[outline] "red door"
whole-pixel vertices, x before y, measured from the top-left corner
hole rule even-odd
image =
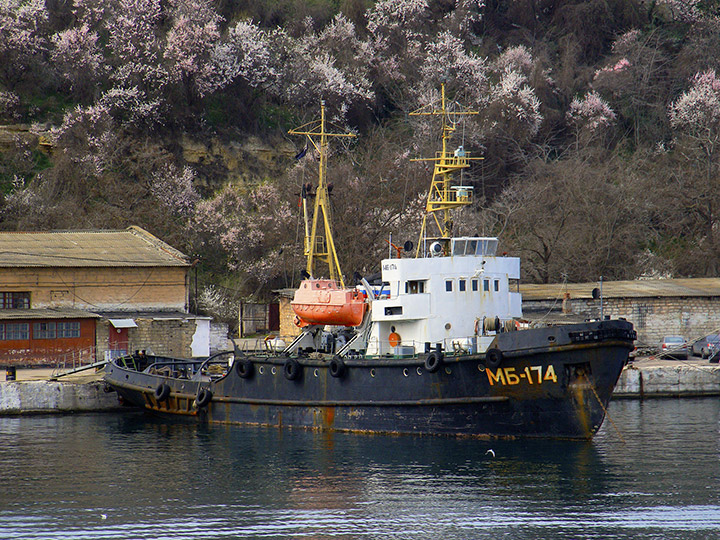
[[[128,336],[128,328],[115,328],[110,325],[109,332],[109,350],[113,351],[117,351],[122,354],[127,354],[129,341]]]

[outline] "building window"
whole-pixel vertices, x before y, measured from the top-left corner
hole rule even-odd
[[[499,292],[499,280],[494,280],[494,290],[495,292]]]
[[[0,309],[30,309],[30,292],[0,292]]]
[[[488,279],[484,279],[483,282],[483,291],[489,292],[490,288],[490,282]]]
[[[460,279],[459,282],[459,291],[462,292],[466,291],[466,280],[462,279]]]
[[[478,281],[477,279],[473,279],[471,283],[472,285],[472,290],[473,292],[477,292],[478,290]]]
[[[33,324],[33,339],[55,339],[56,335],[56,322],[37,322]]]
[[[80,322],[57,322],[57,338],[80,338]]]
[[[446,280],[445,284],[447,293],[448,292],[452,292],[453,288],[452,284],[452,280]]]
[[[5,323],[5,333],[4,340],[27,340],[29,337],[29,323]]]

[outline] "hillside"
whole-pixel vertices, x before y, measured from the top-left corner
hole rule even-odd
[[[207,310],[219,310],[230,302],[268,297],[272,289],[296,284],[301,263],[302,226],[296,202],[302,185],[315,179],[317,164],[311,152],[300,161],[292,158],[306,143],[287,131],[317,116],[322,98],[335,125],[358,134],[356,143],[333,146],[329,169],[340,259],[345,273],[377,271],[374,261],[387,252],[386,238],[417,240],[423,195],[431,179],[425,167],[409,158],[432,155],[437,146],[437,125],[407,113],[435,99],[442,80],[455,101],[480,113],[457,126],[457,144],[485,158],[462,179],[475,187],[476,205],[459,218],[456,233],[499,234],[503,251],[523,257],[523,280],[535,282],[586,281],[661,276],[683,277],[716,275],[720,264],[718,161],[720,126],[720,26],[717,2],[599,0],[555,2],[456,0],[321,0],[317,1],[97,0],[9,0],[0,6],[0,145],[0,227],[6,230],[143,227],[199,260],[201,301]]]

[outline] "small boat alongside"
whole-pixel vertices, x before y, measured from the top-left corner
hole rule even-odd
[[[363,432],[505,437],[541,437],[589,439],[601,428],[610,398],[636,338],[632,324],[624,320],[599,320],[567,325],[531,327],[522,319],[519,258],[497,255],[498,239],[490,237],[452,237],[452,210],[472,202],[472,186],[454,185],[454,173],[471,165],[472,157],[461,148],[449,148],[459,111],[448,112],[443,86],[440,103],[416,112],[442,118],[442,149],[433,160],[434,174],[427,200],[426,215],[414,257],[401,253],[381,261],[381,287],[362,279],[352,288],[343,282],[332,239],[324,174],[327,134],[322,106],[320,122],[290,132],[305,135],[320,153],[319,182],[315,197],[312,225],[306,212],[307,278],[302,281],[292,303],[302,333],[283,350],[226,351],[201,361],[158,357],[140,353],[116,359],[107,366],[105,379],[125,400],[159,414],[193,417],[208,422]],[[316,259],[328,264],[330,279],[314,277]],[[319,242],[318,221],[326,228]],[[429,233],[434,223],[438,233]]]

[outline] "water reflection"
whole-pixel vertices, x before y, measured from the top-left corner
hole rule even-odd
[[[362,435],[170,423],[144,414],[14,418],[0,418],[0,537],[33,538],[400,538],[616,538],[708,538],[720,535],[720,478],[718,422],[720,406],[715,399],[613,402],[610,411],[620,435],[607,423],[593,443],[537,440],[499,441],[426,437]]]

